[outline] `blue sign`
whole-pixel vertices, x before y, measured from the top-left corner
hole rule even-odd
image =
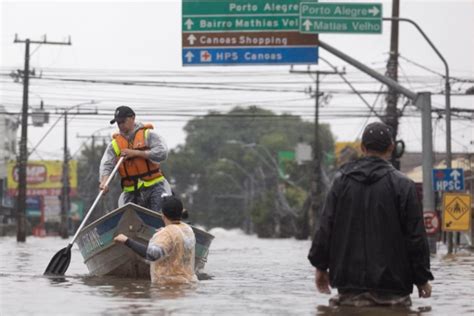
[[[263,64],[306,64],[317,63],[318,59],[318,47],[314,46],[306,47],[272,47],[264,48],[258,47],[228,48],[184,48],[182,52],[183,65],[193,66],[224,65],[246,64],[250,65]]]
[[[39,196],[35,196],[33,197],[27,197],[26,200],[26,215],[29,217],[40,217],[41,215],[41,197]]]
[[[464,191],[464,170],[461,168],[453,168],[451,169],[433,169],[433,191]]]
[[[182,56],[183,66],[269,65],[302,64],[317,64],[318,58],[316,47],[319,45],[318,34],[300,34],[300,0],[228,0],[182,0]]]

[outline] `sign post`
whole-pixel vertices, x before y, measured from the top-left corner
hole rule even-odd
[[[299,16],[300,0],[285,0],[277,2],[269,0],[239,0],[221,1],[205,0],[201,1],[183,0],[182,5],[182,60],[184,66],[241,65],[284,64],[316,64],[318,60],[318,35],[304,34],[299,33]]]
[[[330,3],[308,2],[302,2],[300,6],[300,32],[305,33],[353,33],[378,34],[382,33],[382,3]]]
[[[440,225],[437,213],[434,211],[423,212],[424,221],[426,232],[429,235],[434,235],[438,233],[440,226]]]

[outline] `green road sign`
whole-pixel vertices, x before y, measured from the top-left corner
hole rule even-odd
[[[183,16],[183,31],[190,32],[209,32],[216,31],[220,32],[225,31],[269,31],[284,30],[288,31],[292,30],[297,32],[299,28],[299,19],[298,15],[290,16],[281,15],[283,16],[274,15],[270,16],[262,15],[254,15],[250,16],[207,16],[193,17]]]
[[[365,34],[376,33],[378,34],[382,32],[382,3],[330,3],[302,2],[300,5],[300,32],[305,33],[361,33]]]
[[[283,178],[286,178],[286,162],[295,160],[295,152],[293,151],[279,151],[278,153],[279,173]]]
[[[300,28],[299,25],[300,0],[285,0],[276,2],[272,0],[231,0],[227,1],[219,0],[183,0],[182,5],[182,26],[183,32],[227,32],[250,31],[293,31],[298,32]]]
[[[313,64],[318,62],[318,35],[300,33],[300,0],[182,0],[182,57],[184,66],[221,65],[235,65],[250,64],[255,65],[280,64]]]
[[[183,0],[182,12],[183,16],[188,16],[192,15],[196,16],[211,15],[260,15],[258,14],[275,15],[282,14],[299,16],[300,4],[301,0],[281,0],[277,1],[267,0],[198,0]]]

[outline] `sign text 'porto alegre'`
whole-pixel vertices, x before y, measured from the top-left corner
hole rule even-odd
[[[300,6],[300,31],[304,33],[360,33],[364,34],[376,33],[378,34],[382,32],[382,4],[378,3],[331,3],[309,2],[302,2]]]
[[[253,64],[306,64],[317,63],[318,57],[318,40],[317,35],[301,34],[299,24],[300,0],[287,0],[276,3],[270,0],[237,0],[229,1],[207,0],[202,1],[182,0],[182,44],[183,48],[182,53],[183,65],[230,65]]]

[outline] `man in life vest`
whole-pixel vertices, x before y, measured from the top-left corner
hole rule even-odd
[[[119,199],[119,207],[129,202],[133,202],[155,211],[161,211],[162,205],[162,195],[171,195],[171,188],[168,182],[163,175],[160,168],[160,162],[167,160],[168,150],[167,145],[162,137],[153,132],[153,125],[149,124],[144,124],[135,122],[135,113],[129,106],[118,106],[115,111],[114,117],[109,124],[117,124],[120,132],[114,134],[111,143],[107,146],[100,163],[100,188],[105,193],[109,190],[105,184],[120,156],[126,157],[119,169],[119,173],[121,177],[121,184],[123,191]]]

